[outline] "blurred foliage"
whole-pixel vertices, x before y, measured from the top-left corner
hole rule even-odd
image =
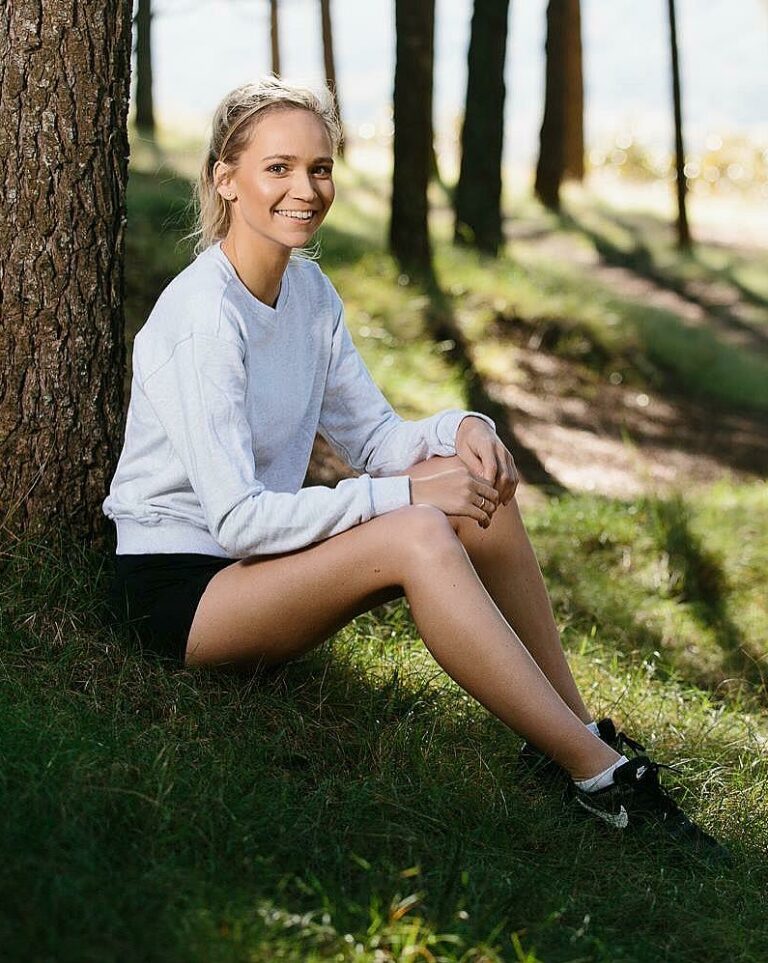
[[[687,151],[685,169],[689,190],[707,194],[720,193],[757,194],[768,199],[768,146],[763,146],[742,135],[729,135],[724,137],[712,133],[707,139],[703,151]],[[670,180],[675,176],[674,157],[671,153],[653,151],[628,134],[620,134],[609,144],[589,152],[589,163],[592,169],[609,169],[631,180],[643,181]]]

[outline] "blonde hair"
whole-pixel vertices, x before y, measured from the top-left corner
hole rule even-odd
[[[285,82],[273,75],[261,78],[258,82],[241,85],[226,95],[216,109],[212,121],[211,135],[194,189],[193,200],[195,228],[186,238],[198,238],[193,250],[195,255],[227,235],[231,222],[230,205],[218,192],[214,184],[213,169],[217,161],[234,166],[248,145],[254,125],[267,114],[280,110],[299,108],[309,110],[318,116],[324,124],[331,140],[332,152],[336,153],[342,137],[342,131],[330,89],[324,85],[316,91],[310,88]],[[305,256],[317,256],[305,249]]]

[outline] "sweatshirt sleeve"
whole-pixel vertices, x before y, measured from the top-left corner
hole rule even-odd
[[[372,479],[368,474],[341,480],[335,487],[315,486],[304,488],[295,493],[270,491],[256,476],[251,431],[246,412],[246,373],[243,350],[239,345],[221,337],[195,333],[176,345],[169,360],[143,380],[142,388],[185,469],[200,504],[210,532],[230,557],[289,552],[337,534],[388,510],[410,503],[409,479]],[[394,481],[405,482],[405,486],[392,486]]]
[[[417,420],[405,420],[396,413],[373,380],[361,356],[355,347],[345,323],[343,303],[329,281],[334,307],[334,326],[331,357],[320,417],[319,431],[343,459],[355,469],[376,476],[392,476],[433,455],[449,456],[456,453],[455,442],[458,426],[463,418],[472,415],[485,421],[495,430],[495,422],[479,412],[451,409]]]

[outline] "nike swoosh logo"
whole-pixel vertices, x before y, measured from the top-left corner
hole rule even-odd
[[[582,797],[577,797],[577,801],[588,811],[602,819],[615,828],[624,829],[628,826],[629,820],[628,814],[623,804],[617,813],[612,813],[590,806]]]

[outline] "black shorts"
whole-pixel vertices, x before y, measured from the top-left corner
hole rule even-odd
[[[109,606],[115,620],[128,626],[135,633],[143,647],[161,656],[172,659],[177,665],[183,665],[188,636],[198,604],[211,578],[222,569],[239,561],[234,559],[195,553],[148,554],[115,555],[115,577],[110,590]]]

